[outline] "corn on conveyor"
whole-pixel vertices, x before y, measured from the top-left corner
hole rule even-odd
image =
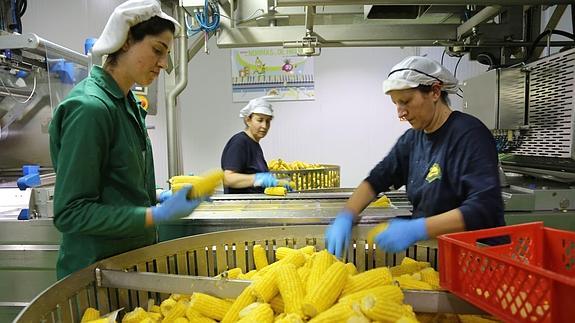
[[[17,322],[79,322],[82,314],[89,307],[98,308],[102,314],[123,308],[128,312],[139,306],[145,308],[151,299],[157,304],[171,293],[181,293],[204,292],[223,297],[235,297],[249,282],[212,278],[227,269],[239,267],[246,272],[254,268],[253,249],[256,243],[265,248],[269,261],[275,261],[275,249],[284,246],[295,248],[310,245],[323,250],[325,226],[317,225],[272,227],[236,230],[193,236],[166,242],[136,250],[100,261],[58,282],[39,295],[17,318]],[[437,268],[437,246],[434,241],[424,242],[399,254],[388,254],[366,243],[366,235],[371,226],[358,226],[354,228],[353,243],[347,253],[347,261],[354,263],[360,273],[375,267],[397,265],[405,256],[428,262]],[[406,291],[405,302],[410,304],[417,312],[483,313],[478,309],[447,292],[437,291]]]

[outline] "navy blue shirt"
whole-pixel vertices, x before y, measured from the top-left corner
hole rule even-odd
[[[498,157],[493,136],[479,119],[464,113],[454,111],[440,128],[434,132],[427,134],[422,130],[409,129],[399,139],[391,151],[371,172],[366,180],[377,193],[389,190],[393,185],[396,189],[406,184],[407,196],[413,206],[413,218],[434,216],[456,208],[463,213],[466,231],[505,225],[503,214],[504,209],[498,173]]]
[[[221,165],[222,169],[244,174],[253,174],[261,172],[269,172],[268,166],[259,143],[250,138],[244,131],[242,131],[234,135],[227,143],[223,151],[221,159]],[[258,193],[263,193],[264,188],[260,187],[234,188],[228,187],[224,187],[224,193],[235,194]]]

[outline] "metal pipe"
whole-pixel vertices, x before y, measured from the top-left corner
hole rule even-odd
[[[551,1],[541,0],[477,0],[473,1],[453,0],[436,0],[432,1],[428,0],[410,0],[406,1],[396,0],[364,0],[360,1],[350,0],[276,0],[276,7],[303,6],[317,6],[340,5],[355,5],[359,4],[368,5],[427,5],[431,4],[436,5],[468,5],[472,4],[481,5],[503,5],[507,6],[516,5],[544,5],[567,4],[571,4],[573,0],[555,0]]]
[[[476,47],[521,47],[530,46],[533,42],[495,42],[476,44],[465,44],[461,42],[426,40],[409,40],[403,41],[399,40],[385,41],[369,41],[352,41],[330,42],[322,42],[320,47],[326,48],[331,47],[389,47],[412,46],[427,46],[431,47],[438,46],[442,47],[447,46],[463,46],[471,48]],[[575,42],[565,41],[555,41],[550,43],[551,47],[575,46]],[[286,42],[282,44],[283,48],[305,48],[304,44],[301,42]],[[546,47],[547,43],[539,43],[536,47]],[[253,48],[258,46],[252,45]]]
[[[44,39],[32,33],[20,35],[17,34],[0,36],[0,49],[13,49],[17,48],[22,49],[28,49],[42,55],[50,54],[50,58],[60,57],[72,62],[85,66],[89,66],[89,59],[87,55],[84,55],[67,48]]]
[[[498,5],[494,6],[490,6],[486,7],[473,16],[461,25],[457,27],[457,39],[460,40],[468,34],[472,32],[473,28],[497,15],[502,11],[502,7]]]
[[[177,65],[175,71],[175,76],[177,81],[173,88],[167,93],[166,100],[167,127],[168,157],[168,172],[170,177],[183,173],[183,161],[181,149],[180,134],[180,125],[179,110],[176,104],[177,96],[183,91],[186,86],[188,81],[187,38],[184,31],[176,38],[178,46],[176,54],[176,59]],[[182,26],[185,26],[184,15],[184,9],[176,4],[174,10],[177,14],[177,19]]]
[[[306,32],[309,33],[313,32],[314,21],[314,17],[316,10],[315,11],[316,8],[312,6],[306,6],[305,11],[305,22]]]

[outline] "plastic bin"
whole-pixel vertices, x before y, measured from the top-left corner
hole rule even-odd
[[[495,316],[508,322],[575,322],[575,232],[563,231],[544,227],[542,222],[536,222],[489,229],[443,235],[438,238],[439,248],[439,262],[441,286]],[[487,237],[509,236],[510,243],[497,246],[478,246],[477,241]]]
[[[292,170],[272,170],[271,173],[275,175],[279,179],[286,179],[288,178],[295,183],[295,190],[299,191],[304,190],[310,190],[328,188],[340,188],[340,166],[334,165],[321,164],[319,168]]]

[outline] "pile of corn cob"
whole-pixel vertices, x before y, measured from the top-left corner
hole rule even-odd
[[[256,269],[243,274],[240,268],[230,269],[221,274],[229,279],[238,279],[254,281],[234,300],[223,300],[200,292],[189,296],[173,294],[159,305],[151,305],[147,311],[142,308],[137,308],[124,316],[122,322],[140,322],[144,323],[163,322],[183,323],[188,322],[314,322],[418,322],[410,305],[403,304],[403,295],[401,288],[430,290],[439,288],[439,274],[425,262],[419,262],[409,258],[404,258],[400,266],[390,267],[380,267],[359,274],[352,263],[343,263],[326,251],[315,252],[315,247],[309,246],[298,249],[281,247],[276,250],[276,262],[269,265],[265,249],[259,245],[255,245],[252,250]],[[88,321],[94,316],[83,318],[82,322]],[[88,309],[85,316],[94,310]]]

